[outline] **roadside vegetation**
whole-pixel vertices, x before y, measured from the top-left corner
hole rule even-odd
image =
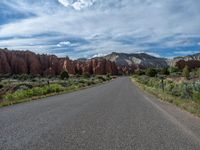
[[[6,106],[19,103],[46,97],[49,96],[65,93],[77,90],[108,81],[115,77],[113,77],[109,75],[102,75],[90,76],[89,74],[80,76],[81,75],[71,76],[69,75],[67,71],[63,71],[60,75],[61,76],[54,77],[48,76],[50,77],[43,77],[39,75],[28,75],[24,74],[20,75],[1,75],[0,78],[0,107],[2,106]]]
[[[176,105],[198,116],[200,116],[200,68],[190,69],[186,66],[182,69],[181,69],[174,67],[159,69],[149,68],[145,70],[137,70],[133,76],[133,78],[132,78],[140,87],[149,92],[152,93],[161,99],[167,101]]]

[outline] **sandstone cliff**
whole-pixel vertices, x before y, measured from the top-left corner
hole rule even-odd
[[[73,75],[78,74],[83,74],[85,73],[102,75],[103,74],[108,74],[117,75],[118,71],[117,67],[115,63],[101,58],[82,61],[76,60],[78,61],[73,61],[68,58],[58,58],[57,56],[51,55],[41,55],[28,51],[9,51],[4,49],[0,49],[0,74],[31,74],[50,75],[54,76],[55,75],[59,75],[63,70],[67,70],[69,73]]]

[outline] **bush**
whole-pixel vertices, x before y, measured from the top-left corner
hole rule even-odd
[[[19,75],[14,74],[13,76],[12,74],[12,78],[15,79],[19,79]]]
[[[169,70],[170,74],[179,72],[179,69],[176,67],[170,67]]]
[[[28,80],[29,76],[26,74],[22,74],[18,76],[15,77],[18,78],[16,77],[20,78],[18,79],[23,81]]]
[[[193,97],[194,88],[192,84],[182,84],[182,93],[181,97],[185,99],[192,99]]]
[[[198,74],[198,70],[195,70],[195,69],[191,71],[190,74],[190,78],[195,78],[199,76]]]
[[[176,85],[171,89],[173,90],[167,92],[174,96],[179,97],[181,96],[182,92],[182,90],[178,87],[180,86]]]
[[[63,71],[60,75],[60,79],[63,80],[70,78],[69,77],[69,75],[67,71]]]
[[[140,69],[139,69],[135,71],[135,74],[138,75],[145,75],[145,71]]]
[[[84,78],[90,78],[90,74],[87,72],[86,71],[83,75]]]
[[[200,77],[200,67],[199,69],[198,67],[197,72],[198,77]]]
[[[158,74],[157,73],[156,69],[150,68],[148,68],[145,72],[146,75],[150,77],[154,77]]]
[[[168,69],[169,68],[165,68],[161,69],[161,74],[164,75],[169,75],[170,73]]]
[[[106,78],[103,76],[98,76],[97,78],[102,81],[106,81]]]
[[[176,84],[171,81],[165,81],[164,83],[165,87],[164,87],[166,92],[169,94],[172,94],[172,92],[176,85],[174,85]]]
[[[93,82],[89,81],[87,82],[87,86],[89,86],[93,84]]]
[[[0,89],[4,87],[2,86],[4,85],[0,84]]]
[[[80,74],[76,74],[75,77],[78,78],[82,76]]]
[[[105,76],[109,79],[111,79],[111,74],[109,73]]]
[[[198,92],[194,92],[193,94],[193,98],[199,105],[200,103],[200,93]]]
[[[186,67],[183,69],[182,75],[187,79],[189,79],[190,75],[190,72],[188,66],[184,66]]]

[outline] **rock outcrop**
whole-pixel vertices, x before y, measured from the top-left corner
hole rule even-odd
[[[91,59],[82,61],[76,60],[78,61],[75,61],[76,66],[75,68],[76,72],[80,74],[84,74],[86,73],[99,75],[103,74],[107,74],[116,75],[118,74],[118,70],[116,64],[112,62],[102,58],[94,58],[96,59]]]
[[[63,70],[67,70],[69,73],[73,75],[78,74],[83,74],[85,73],[102,75],[103,74],[108,74],[117,75],[118,71],[117,67],[115,63],[105,59],[99,58],[82,61],[84,60],[80,60],[73,61],[68,58],[69,57],[63,58],[58,58],[57,56],[51,55],[41,55],[28,51],[11,51],[3,49],[0,49],[0,74],[36,74],[48,76],[52,76],[59,75]]]

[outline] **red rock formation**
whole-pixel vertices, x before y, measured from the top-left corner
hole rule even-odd
[[[64,61],[62,59],[55,57],[57,56],[42,55],[38,55],[32,52],[28,51],[14,51],[2,50],[1,48],[0,53],[0,73],[3,74],[7,74],[5,73],[12,74],[31,74],[50,75],[56,75],[60,74],[60,72],[64,70],[63,65]]]
[[[74,75],[77,74],[83,74],[85,73],[101,75],[104,74],[108,74],[117,75],[119,71],[118,72],[118,68],[115,63],[105,59],[101,58],[97,58],[84,61],[73,61],[68,58],[59,58],[53,55],[38,55],[32,52],[28,51],[11,51],[0,49],[0,74],[29,74],[52,75],[50,76],[59,75],[63,70],[67,70],[70,74]],[[124,71],[123,69],[122,72]]]
[[[0,74],[4,74],[11,73],[11,67],[10,67],[8,59],[5,52],[0,50]]]
[[[105,59],[100,58],[96,58],[94,59],[88,60],[84,62],[76,61],[76,73],[81,74],[87,73],[92,74],[100,75],[104,74],[108,74],[117,75],[118,73],[118,72],[116,64]]]

